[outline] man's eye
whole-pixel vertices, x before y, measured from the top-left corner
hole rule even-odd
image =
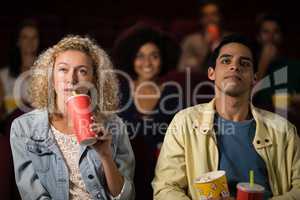
[[[249,62],[244,62],[246,61],[243,62],[242,60],[241,65],[241,66],[246,67],[250,67],[251,65],[251,63]]]
[[[220,61],[222,62],[220,63],[225,64],[229,64],[230,63],[230,59],[224,59]]]

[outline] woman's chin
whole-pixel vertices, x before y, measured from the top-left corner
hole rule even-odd
[[[155,76],[151,76],[147,75],[149,76],[145,75],[147,76],[143,76],[142,75],[141,80],[147,81],[151,81],[154,80]]]

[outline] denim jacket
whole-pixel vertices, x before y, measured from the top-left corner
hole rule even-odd
[[[34,110],[15,119],[12,124],[11,129],[11,147],[13,155],[16,182],[20,192],[22,199],[29,200],[44,199],[65,200],[69,199],[69,180],[68,169],[53,135],[48,118],[48,112],[45,110]],[[120,118],[115,115],[104,124],[112,134],[112,144],[113,158],[121,174],[124,178],[124,185],[118,199],[125,200],[129,200],[134,199],[134,188],[133,181],[135,162],[133,153],[127,133],[126,128]],[[105,177],[99,156],[93,148],[86,146],[80,146],[79,164],[78,162],[81,175],[87,190],[93,199],[108,200],[110,196],[106,183]]]

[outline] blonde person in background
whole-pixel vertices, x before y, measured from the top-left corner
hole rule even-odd
[[[194,33],[196,34],[192,34],[185,38],[181,44],[181,47],[182,51],[179,63],[177,69],[178,71],[183,72],[188,68],[192,71],[206,74],[206,68],[204,65],[207,58],[208,52],[204,39],[201,34],[200,34]]]
[[[22,199],[50,199],[61,200],[98,199],[102,200],[111,199],[134,199],[133,173],[135,164],[134,157],[126,130],[120,118],[113,114],[118,105],[118,86],[116,77],[111,71],[113,67],[106,53],[94,42],[87,37],[73,36],[68,36],[39,56],[32,69],[30,87],[32,102],[35,110],[25,114],[14,120],[11,130],[11,147],[13,155],[16,180]],[[92,99],[94,117],[90,129],[96,132],[98,141],[91,146],[79,145],[68,121],[69,116],[65,108],[66,99],[71,96],[77,86],[84,84],[93,85],[97,92],[95,96],[91,95],[92,89],[88,93]]]

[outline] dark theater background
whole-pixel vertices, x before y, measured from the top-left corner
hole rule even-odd
[[[92,0],[81,1],[77,0],[69,1],[52,1],[48,0],[38,1],[29,0],[25,1],[10,0],[3,3],[0,9],[0,24],[1,22],[0,37],[1,46],[0,51],[0,66],[6,65],[7,59],[7,50],[10,44],[12,34],[16,27],[16,24],[25,18],[32,17],[38,20],[42,33],[42,46],[47,47],[56,42],[63,36],[70,33],[88,34],[94,37],[106,50],[110,51],[114,40],[120,32],[136,22],[141,20],[152,23],[167,31],[170,31],[178,37],[194,29],[197,21],[197,14],[198,12],[196,0],[182,1],[160,0],[146,0],[142,1],[138,0]],[[273,0],[253,1],[227,0],[221,2],[224,18],[224,24],[227,29],[231,31],[238,32],[251,36],[255,34],[255,16],[262,11],[271,11],[276,13],[282,18],[285,28],[285,44],[288,56],[300,58],[298,49],[300,42],[299,10],[297,8],[295,1],[271,1]]]
[[[0,69],[8,69],[11,60],[16,60],[11,51],[16,44],[14,36],[17,32],[18,25],[25,19],[33,19],[37,21],[40,34],[40,50],[42,51],[55,44],[65,36],[71,34],[89,35],[112,56],[114,43],[121,33],[138,22],[146,23],[159,28],[168,33],[181,44],[183,38],[189,34],[199,30],[199,3],[206,0],[74,0],[70,1],[56,0],[3,0],[0,9]],[[264,103],[262,108],[272,106],[272,95],[278,85],[285,89],[291,86],[297,89],[297,93],[289,95],[295,97],[295,105],[285,107],[277,113],[284,111],[284,116],[297,126],[299,135],[300,125],[300,119],[299,115],[300,107],[300,67],[300,28],[299,24],[300,12],[297,1],[287,0],[283,1],[269,0],[219,0],[221,10],[224,32],[243,34],[256,41],[257,29],[257,16],[262,13],[271,13],[280,17],[283,27],[283,54],[289,59],[298,61],[293,66],[288,68],[293,70],[287,80],[287,73],[280,74],[286,78],[284,84],[272,85],[268,86],[271,93],[262,93],[257,99]],[[13,169],[13,162],[10,145],[10,127],[13,119],[23,113],[20,109],[16,109],[18,112],[2,117],[5,113],[0,104],[0,179],[0,200],[19,200]],[[136,158],[140,160],[136,172],[138,178],[135,184],[137,195],[144,195],[144,191],[136,186],[148,186],[144,184],[139,184],[139,180],[144,181],[144,177],[148,176],[148,185],[150,185],[154,171],[155,162],[160,151],[161,143],[152,145],[150,154],[144,154],[147,150],[146,142],[140,143],[132,140]],[[176,76],[171,73],[166,75],[162,81],[174,81],[176,77],[178,82],[189,89],[194,89],[203,82],[212,83],[207,80],[207,76],[198,76],[201,71],[193,74],[192,78],[186,76],[185,71],[179,71],[176,63],[173,70]],[[137,124],[134,120],[140,122],[149,118],[145,114],[139,114],[136,110],[133,114],[133,126]],[[183,92],[180,99],[192,99],[192,94],[196,97],[197,93]],[[5,97],[0,81],[0,103]],[[165,115],[160,115],[157,121],[162,124],[161,119],[166,119]],[[180,53],[179,46],[176,42],[174,50]],[[181,56],[174,56],[170,50],[170,57],[177,59]],[[199,90],[199,94],[213,94],[213,92],[203,92]],[[161,62],[164,64],[173,65],[173,62]],[[126,97],[128,88],[123,88]],[[151,192],[152,187],[148,187],[146,192]],[[287,100],[288,95],[284,93],[283,97]],[[126,52],[130,52],[130,48],[124,48]],[[122,52],[122,56],[126,57],[126,53]],[[8,93],[12,91],[9,85]],[[9,77],[6,73],[3,78]],[[133,98],[129,92],[128,97]],[[189,107],[190,103],[184,102]],[[3,81],[8,85],[9,81]],[[147,175],[144,171],[150,171]],[[15,66],[9,69],[16,69]],[[129,108],[128,113],[132,114]],[[151,162],[148,168],[149,159]],[[193,84],[188,85],[188,81]],[[199,49],[203,50],[202,45]],[[204,72],[207,73],[207,67]],[[21,93],[26,90],[20,90]],[[197,58],[201,57],[196,54]],[[172,91],[166,95],[170,95]]]

